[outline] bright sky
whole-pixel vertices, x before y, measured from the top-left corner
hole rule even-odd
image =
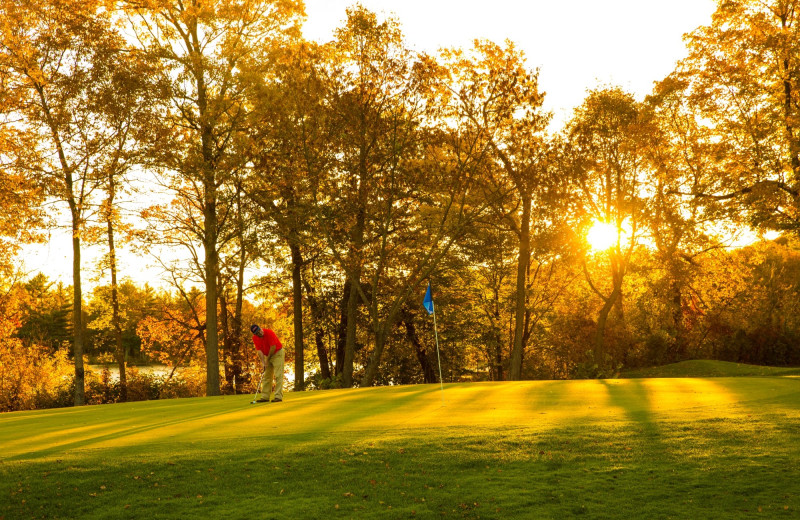
[[[530,68],[540,68],[540,85],[546,93],[545,106],[554,112],[554,130],[571,117],[573,109],[581,103],[587,90],[601,84],[620,85],[641,99],[650,92],[653,82],[661,79],[672,71],[676,62],[686,54],[682,36],[699,26],[708,24],[716,3],[712,0],[573,0],[566,2],[555,0],[495,0],[484,2],[461,0],[361,0],[361,4],[380,15],[394,15],[400,22],[410,48],[435,54],[440,47],[469,47],[474,38],[485,38],[500,42],[509,39],[525,52]],[[30,272],[42,271],[52,279],[60,279],[70,285],[72,256],[69,233],[53,230],[50,242],[43,246],[28,246],[24,250],[25,269]],[[355,4],[354,0],[306,0],[307,19],[304,32],[307,38],[322,41],[330,40],[334,29],[342,25],[346,7]],[[149,259],[136,257],[122,250],[120,274],[159,287],[156,269],[148,268]],[[87,268],[96,264],[102,250],[95,248],[83,252],[83,265]],[[83,278],[92,285],[88,269]]]
[[[714,0],[496,0],[486,1],[464,0],[361,0],[362,5],[378,14],[393,15],[399,20],[409,46],[416,50],[432,53],[443,47],[470,47],[475,37],[500,42],[509,39],[525,52],[530,68],[540,68],[540,84],[546,93],[545,106],[554,112],[554,124],[570,119],[573,108],[581,103],[587,90],[601,83],[619,85],[641,98],[650,92],[654,81],[660,80],[672,71],[676,62],[686,54],[682,36],[700,26],[709,24],[716,4]],[[304,31],[307,38],[322,41],[331,40],[333,29],[342,25],[346,7],[353,5],[354,0],[305,0],[308,17]]]

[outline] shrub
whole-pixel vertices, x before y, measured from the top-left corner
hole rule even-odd
[[[0,336],[0,411],[12,411],[38,408],[43,403],[51,400],[42,396],[46,394],[54,396],[60,395],[69,383],[69,374],[73,370],[64,351],[52,352],[50,348],[37,345],[26,347],[20,339]],[[60,398],[51,401],[59,401]]]

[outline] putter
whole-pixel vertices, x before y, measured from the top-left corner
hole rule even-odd
[[[256,404],[258,395],[262,393],[262,385],[264,372],[265,368],[261,374],[259,378],[259,383],[255,394],[253,397],[253,399],[250,404]]]

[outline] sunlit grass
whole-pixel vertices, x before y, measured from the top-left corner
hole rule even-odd
[[[249,405],[250,396],[187,399],[4,414],[0,418],[0,518],[184,518],[563,518],[584,515],[588,518],[743,518],[759,514],[765,517],[794,517],[800,507],[800,380],[793,378],[748,378],[545,381],[445,385],[443,406],[438,385],[430,385],[288,394],[284,404]]]

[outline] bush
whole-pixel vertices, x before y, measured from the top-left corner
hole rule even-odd
[[[48,370],[39,369],[33,373],[39,377],[31,377],[29,371],[18,373],[16,379],[10,380],[7,373],[0,372],[0,390],[0,411],[12,411],[32,409],[57,408],[73,406],[75,389],[73,369],[65,354],[39,363],[49,363]],[[180,374],[170,378],[168,374],[162,375],[142,372],[135,367],[129,367],[127,374],[128,401],[136,401],[205,396],[205,370],[201,367],[189,367]],[[99,374],[87,369],[85,383],[85,402],[90,405],[120,402],[121,394],[120,382],[112,377],[110,371],[106,368]],[[52,370],[57,365],[60,369]]]
[[[601,364],[594,359],[594,355],[592,351],[588,351],[585,356],[585,360],[576,364],[573,369],[571,376],[574,379],[602,379],[617,378],[623,367],[623,363],[615,363],[610,355],[605,354],[605,363]]]
[[[305,388],[311,390],[322,390],[342,388],[343,386],[341,378],[343,376],[339,375],[332,378],[323,378],[319,372],[316,372],[308,377],[305,382]]]
[[[61,397],[49,399],[45,395],[59,396],[69,384],[68,374],[73,370],[64,351],[52,352],[50,348],[37,345],[26,346],[20,339],[8,337],[0,337],[0,412],[32,409],[40,407],[38,404],[49,401],[60,402]]]

